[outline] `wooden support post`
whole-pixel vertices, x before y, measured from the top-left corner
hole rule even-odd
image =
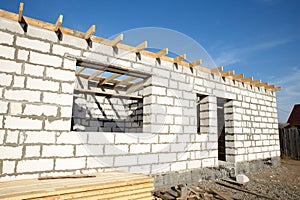
[[[181,54],[183,55],[178,56],[173,59],[174,63],[177,63],[181,61],[186,59],[186,54]]]
[[[59,16],[54,27],[54,31],[58,31],[58,30],[60,27],[62,23],[63,19],[63,15],[59,15]]]
[[[132,51],[136,53],[138,53],[146,48],[147,48],[147,41],[145,41],[135,47]]]
[[[85,40],[89,39],[90,39],[90,38],[94,33],[96,29],[96,26],[94,25],[92,25],[85,34],[84,37],[84,39],[87,39]]]
[[[253,79],[253,77],[247,77],[249,78],[240,79],[239,81],[243,83],[248,83],[252,81]]]
[[[223,66],[220,66],[220,67],[212,69],[211,70],[211,74],[220,73],[223,71]]]
[[[75,75],[79,75],[85,68],[86,67],[82,67],[80,68],[75,71]]]
[[[235,71],[233,70],[226,72],[222,72],[221,75],[223,77],[231,76],[234,75]]]
[[[103,71],[99,70],[89,76],[88,80],[91,80],[100,75]]]
[[[23,13],[24,3],[22,2],[20,2],[19,7],[18,21],[19,22],[21,22],[23,17]]]
[[[160,52],[155,53],[157,59],[158,58],[159,58],[167,54],[168,54],[168,48],[166,48],[159,51]]]
[[[231,76],[232,81],[233,80],[243,79],[244,78],[244,74],[237,74],[239,75]]]
[[[123,34],[121,34],[119,35],[111,41],[111,46],[113,46],[113,47],[120,43],[123,39]]]
[[[191,68],[202,64],[202,60],[201,59],[197,59],[199,60],[196,60],[192,62],[189,63],[189,67],[191,67]]]

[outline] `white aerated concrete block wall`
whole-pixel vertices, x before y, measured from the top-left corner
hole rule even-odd
[[[0,17],[0,160],[0,180],[41,176],[108,171],[116,168],[133,172],[142,172],[148,174],[186,170],[191,170],[196,168],[218,166],[217,98],[225,98],[229,100],[225,106],[226,148],[226,160],[232,162],[240,162],[279,156],[279,141],[277,123],[276,97],[274,93],[215,76],[201,71],[192,71],[188,68],[164,61],[158,62],[156,59],[144,56],[139,57],[134,53],[120,49],[116,52],[112,47],[93,42],[92,47],[88,46],[86,40],[64,34],[62,40],[58,39],[55,32],[35,27],[29,26],[26,34],[18,23]],[[90,60],[100,64],[108,64],[127,69],[148,73],[151,77],[144,82],[143,94],[143,133],[93,132],[70,132],[72,113],[76,58]],[[200,104],[203,108],[200,114],[201,124],[201,131],[197,134],[197,112],[196,108],[197,94],[206,96]],[[89,106],[94,109],[93,101],[89,101]]]

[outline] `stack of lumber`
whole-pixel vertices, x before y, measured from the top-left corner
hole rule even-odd
[[[153,178],[147,176],[142,174],[135,174],[117,171],[117,172],[98,173],[87,176],[79,176],[49,177],[41,179],[30,179],[4,182],[0,182],[0,199],[42,199],[51,200],[57,199],[61,200],[66,199],[140,199],[153,199],[150,191],[154,190]]]

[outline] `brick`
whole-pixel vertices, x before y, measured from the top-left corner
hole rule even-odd
[[[58,40],[58,38],[55,32],[53,31],[48,30],[41,28],[33,26],[28,26],[27,33],[29,35],[32,37],[35,37],[41,39],[50,41],[55,42],[59,41]]]
[[[47,171],[53,170],[53,167],[54,163],[53,159],[39,159],[35,160],[24,160],[18,161],[17,166],[17,172],[19,173],[30,172]]]
[[[16,63],[15,61],[3,60],[0,59],[0,66],[1,72],[14,73],[21,74],[21,67],[22,63]]]
[[[30,144],[54,144],[55,142],[55,133],[53,132],[40,131],[36,132],[31,132],[27,131],[26,134],[25,142],[23,143]]]
[[[66,47],[59,45],[54,44],[53,47],[53,54],[57,54],[63,56],[65,56],[66,53],[74,56],[80,56],[81,52],[80,50],[74,50],[76,49]]]
[[[11,34],[6,33],[2,32],[0,32],[0,37],[1,39],[0,44],[7,44],[12,45],[13,41],[13,35]]]
[[[18,144],[19,132],[20,131],[13,131],[7,130],[7,134],[6,143],[11,143]]]
[[[61,44],[64,44],[76,47],[82,49],[87,49],[88,45],[86,41],[81,38],[73,36],[67,35],[65,34],[63,37],[63,41],[62,39]]]
[[[128,145],[105,145],[105,155],[121,155],[128,154],[129,150]]]
[[[138,139],[138,137],[132,134],[121,133],[117,133],[115,136],[115,143],[128,143],[126,144],[130,143],[128,144],[133,143],[137,143]]]
[[[73,94],[74,90],[75,83],[74,82],[72,83],[61,83],[62,92],[65,93]]]
[[[74,147],[71,145],[43,145],[42,150],[42,157],[70,157],[74,156],[73,151],[74,151]]]
[[[159,156],[159,163],[170,162],[175,162],[176,160],[176,153],[160,153]]]
[[[6,130],[0,130],[0,144],[6,143],[4,141],[5,131]],[[0,121],[2,125],[2,121],[1,117],[2,117],[0,114]]]
[[[16,88],[24,88],[25,77],[21,76],[14,76],[14,80],[13,87]]]
[[[138,164],[151,164],[158,163],[158,154],[149,154],[147,155],[139,155],[138,158]]]
[[[0,128],[3,128],[3,117],[4,119],[3,115],[0,115]],[[3,136],[0,131],[0,142],[3,141]]]
[[[36,157],[40,157],[41,151],[40,153],[41,147],[39,146],[26,146],[25,157],[28,158]]]
[[[14,57],[15,49],[13,47],[9,47],[0,45],[0,56],[8,59],[14,59]]]
[[[15,129],[26,130],[40,130],[42,129],[42,125],[43,121],[41,120],[37,120],[28,118],[24,118],[9,116],[7,116],[5,122],[5,128]]]
[[[21,159],[22,155],[22,146],[13,147],[9,146],[0,146],[0,159]]]
[[[183,111],[181,107],[171,106],[173,107],[167,107],[167,114],[182,115]]]
[[[150,152],[150,144],[131,144],[130,147],[130,153],[138,154],[142,153],[146,153]]]
[[[72,59],[64,58],[63,63],[63,69],[70,70],[71,70],[75,71],[76,69],[76,59]]]
[[[85,168],[85,158],[58,158],[60,159],[56,159],[56,160],[55,170],[59,170],[76,169],[80,169]]]
[[[30,57],[29,61],[35,64],[39,64],[44,65],[55,67],[57,68],[62,66],[62,58],[55,56],[44,54],[34,52],[30,52]]]
[[[43,95],[44,99],[43,97],[43,102],[46,103],[50,103],[62,105],[69,106],[71,106],[73,101],[73,95],[69,94],[62,94],[52,93],[44,92]]]
[[[58,69],[50,68],[51,67],[47,68],[46,69],[46,76],[55,80],[66,81],[74,81],[75,79],[75,73],[72,71],[70,71]]]
[[[14,161],[3,161],[2,174],[13,174],[15,170],[15,168],[16,162]]]
[[[16,45],[19,46],[26,48],[27,48],[40,51],[47,53],[51,52],[50,51],[50,43],[43,42],[38,40],[30,39],[19,37],[17,37],[16,41]]]
[[[3,18],[0,18],[0,29],[2,30],[6,30],[4,31],[8,30],[16,33],[24,34],[24,32],[22,28],[19,23],[14,21]]]
[[[172,163],[171,166],[171,170],[174,171],[186,170],[187,169],[186,162],[174,162],[176,163]]]
[[[83,144],[87,143],[87,137],[88,133],[84,132],[64,132],[58,135],[57,136],[56,143],[59,144]],[[97,134],[99,134],[98,132]]]
[[[45,130],[66,130],[66,131],[70,130],[71,126],[71,120],[65,120],[60,119],[56,120],[49,120],[45,121]]]
[[[119,156],[115,157],[114,167],[115,166],[127,166],[136,165],[137,163],[138,156]]]
[[[0,74],[0,86],[10,86],[12,82],[12,75],[2,74]]]
[[[61,118],[62,117],[71,117],[72,115],[72,107],[60,107]]]
[[[163,87],[153,86],[151,87],[150,87],[152,91],[152,94],[155,95],[166,95],[166,88]]]
[[[157,98],[157,102],[158,104],[169,105],[174,105],[174,101],[173,98],[164,96],[162,97],[158,96]]]
[[[37,90],[50,91],[58,91],[59,89],[59,83],[57,82],[44,80],[40,79],[32,78],[28,77],[27,79],[27,83],[26,88],[31,89]]]
[[[92,132],[88,133],[88,143],[91,144],[108,144],[115,143],[114,141],[115,135],[114,133],[108,132],[99,133],[97,132]],[[129,146],[125,145],[127,149],[126,151],[128,151],[128,147]],[[124,149],[120,146],[124,146],[122,145],[117,145]],[[116,134],[118,134],[117,132]]]
[[[0,114],[4,114],[8,113],[8,102],[6,102],[0,101]]]
[[[86,145],[82,145],[76,146],[76,156],[99,156],[103,155],[103,145],[94,145],[84,144]]]
[[[105,167],[109,167],[113,166],[113,157],[106,157],[100,156],[102,157],[88,157],[87,160],[87,168],[96,168]]]
[[[32,102],[40,102],[40,97],[41,93],[37,91],[32,91],[23,89],[21,90],[6,90],[5,94],[5,98],[11,100],[22,100]]]
[[[43,116],[41,115],[48,116],[56,116],[57,114],[57,108],[56,106],[46,105],[37,105],[27,104],[25,105],[24,114],[27,115],[32,115]]]
[[[25,67],[24,74],[25,74],[35,77],[43,77],[43,75],[45,67],[43,66],[36,65],[32,65],[27,63],[25,63]]]

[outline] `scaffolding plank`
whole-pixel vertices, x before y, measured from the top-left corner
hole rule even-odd
[[[98,94],[106,96],[111,96],[123,98],[136,99],[143,99],[143,97],[141,96],[137,96],[133,95],[123,94],[108,92],[101,91],[95,90],[91,90],[85,89],[75,88],[74,90],[81,92],[87,93],[91,93]]]

